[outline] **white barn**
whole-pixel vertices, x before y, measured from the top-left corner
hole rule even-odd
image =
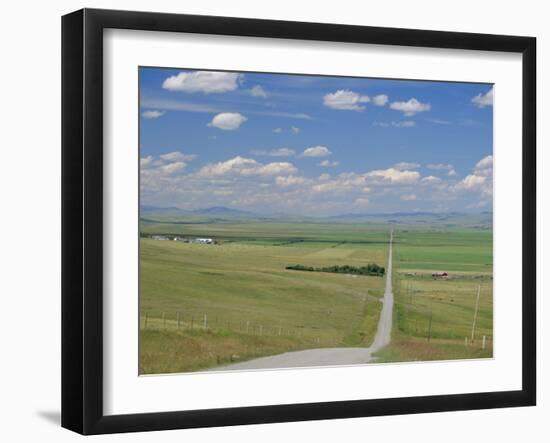
[[[196,243],[203,244],[213,244],[213,239],[211,238],[197,238],[193,241]]]

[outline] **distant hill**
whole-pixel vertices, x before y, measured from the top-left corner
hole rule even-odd
[[[426,217],[437,218],[446,217],[460,214],[455,212],[444,213],[424,212],[395,212],[393,213],[353,213],[343,214],[327,217],[337,219],[354,218],[354,219],[361,218],[377,218],[381,219],[392,218],[401,218],[422,217]]]
[[[140,211],[142,214],[147,213],[171,213],[186,212],[176,207],[159,207],[147,205],[140,205]]]
[[[480,228],[488,228],[492,227],[493,217],[493,213],[489,211],[479,213],[471,213],[449,212],[444,213],[426,212],[407,212],[385,213],[357,213],[343,214],[326,218],[329,220],[344,222],[357,222],[364,221],[383,222],[395,224],[433,224],[451,226],[468,226]]]
[[[199,209],[191,211],[194,215],[195,214],[214,216],[243,216],[256,217],[256,214],[248,211],[241,210],[229,208],[221,206],[214,206],[216,207],[211,207]]]
[[[447,213],[425,212],[364,213],[349,213],[325,217],[303,216],[276,213],[268,214],[260,214],[248,211],[222,206],[216,206],[190,210],[181,209],[176,207],[161,207],[141,205],[141,221],[148,223],[217,223],[241,221],[288,222],[333,223],[360,223],[364,222],[379,223],[386,223],[400,225],[434,225],[448,227],[473,227],[483,229],[491,229],[493,221],[493,213],[489,211],[474,213],[446,212]]]

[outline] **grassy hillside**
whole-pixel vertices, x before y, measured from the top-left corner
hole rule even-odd
[[[163,222],[142,222],[140,281],[140,374],[194,371],[292,350],[339,346],[369,346],[375,334],[383,296],[384,278],[317,272],[301,272],[285,269],[290,264],[317,268],[348,265],[358,267],[373,263],[386,267],[389,233],[388,224],[349,222],[344,223],[241,220],[214,222],[208,218],[195,223],[188,218],[174,219],[165,214]],[[399,225],[394,227],[394,326],[391,345],[377,353],[378,361],[397,361],[492,357],[492,232],[485,229]],[[184,238],[213,237],[219,244],[205,245],[174,241],[161,241],[148,238],[151,234],[174,234]],[[482,285],[474,343],[469,343],[478,285]],[[448,279],[434,279],[431,275],[433,271],[448,272]],[[486,335],[486,348],[481,350],[482,335]]]
[[[377,325],[384,282],[383,277],[353,276],[325,273],[302,273],[285,269],[286,265],[298,263],[317,267],[345,264],[361,266],[371,263],[386,264],[388,232],[369,233],[367,243],[350,244],[332,240],[335,234],[321,230],[315,235],[312,227],[302,227],[303,235],[307,232],[310,240],[297,242],[283,236],[281,229],[265,231],[276,235],[277,240],[259,239],[258,231],[245,234],[250,236],[217,245],[203,245],[171,241],[141,240],[140,292],[141,330],[140,373],[178,372],[209,367],[228,362],[297,349],[328,346],[366,346],[372,341]],[[340,232],[337,236],[362,241],[363,236]],[[235,238],[237,230],[232,226],[231,235]]]

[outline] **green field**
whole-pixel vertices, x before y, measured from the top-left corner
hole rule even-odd
[[[208,226],[186,225],[166,225],[167,232],[197,236],[208,233],[222,242],[213,246],[173,241],[163,241],[141,238],[140,293],[141,330],[140,373],[179,372],[204,368],[263,355],[269,355],[290,350],[332,346],[368,346],[374,337],[383,293],[384,278],[372,276],[354,276],[326,273],[307,273],[285,269],[287,265],[300,264],[317,267],[340,265],[364,266],[370,263],[386,264],[388,232],[372,230],[364,226],[338,226],[332,225],[240,223]]]
[[[140,247],[140,374],[194,371],[261,356],[301,349],[340,346],[369,346],[376,331],[385,279],[381,277],[286,270],[286,266],[298,264],[318,268],[337,265],[363,266],[373,263],[386,267],[390,228],[394,226],[394,328],[391,345],[378,353],[378,361],[395,361],[490,357],[492,353],[492,234],[488,229],[435,227],[421,223],[417,226],[397,226],[379,222],[338,222],[214,220],[182,217],[172,222],[168,216],[142,220]],[[197,237],[214,238],[218,244],[205,245],[179,241],[164,241],[147,238],[153,234],[163,234],[190,239]],[[465,346],[464,339],[470,335],[478,284],[481,292],[475,342]],[[447,271],[449,279],[432,279],[431,271]],[[487,336],[486,349],[481,349],[481,338]]]
[[[393,285],[395,301],[394,318],[394,328],[391,345],[377,353],[380,361],[399,361],[438,360],[468,358],[487,358],[492,356],[493,307],[492,262],[492,232],[485,230],[458,230],[421,232],[406,230],[396,231],[394,245],[394,268]],[[478,287],[480,291],[478,310],[473,343],[471,338]],[[448,272],[448,278],[432,278],[432,272]],[[486,349],[482,349],[484,335]]]

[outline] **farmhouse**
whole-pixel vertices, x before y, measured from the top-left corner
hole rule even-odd
[[[432,272],[432,277],[435,278],[446,278],[448,277],[448,273],[446,272],[434,272],[433,274]]]
[[[161,235],[153,235],[151,238],[154,240],[168,240],[168,237]]]
[[[214,242],[212,238],[197,238],[193,240],[194,243],[203,244],[213,244]]]

